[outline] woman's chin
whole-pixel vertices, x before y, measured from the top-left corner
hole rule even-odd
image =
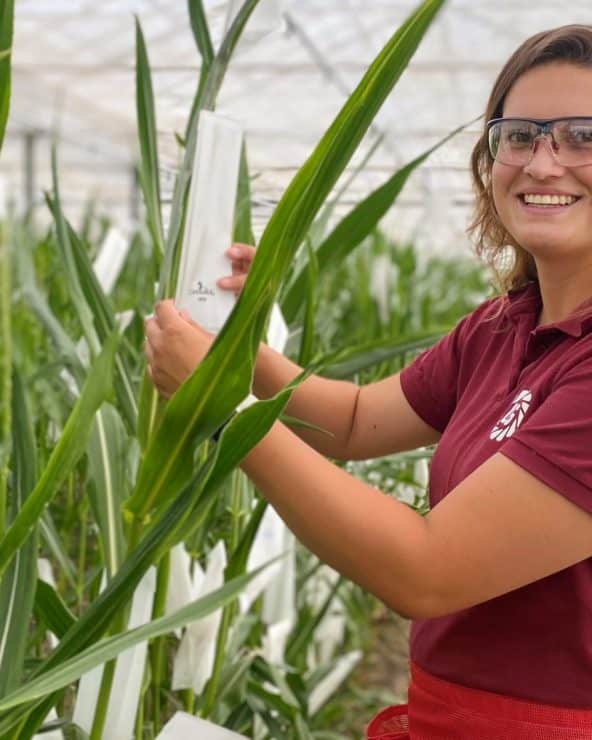
[[[570,255],[575,256],[578,250],[576,244],[577,235],[562,233],[552,234],[548,228],[542,229],[531,229],[525,230],[518,236],[517,241],[521,246],[535,258],[547,259],[558,258],[564,259]]]

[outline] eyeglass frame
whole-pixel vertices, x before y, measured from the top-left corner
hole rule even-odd
[[[494,162],[497,161],[501,164],[506,164],[494,156],[491,151],[490,138],[490,129],[494,124],[505,121],[523,121],[535,124],[538,128],[538,133],[533,139],[532,145],[530,151],[530,159],[523,166],[530,164],[535,152],[535,144],[536,140],[543,136],[550,134],[554,146],[558,146],[553,134],[552,128],[552,124],[561,121],[584,120],[589,120],[592,127],[592,116],[567,116],[549,119],[534,119],[516,116],[510,116],[491,119],[486,123],[488,142],[488,151]],[[575,168],[592,165],[592,161],[588,163],[576,165],[563,165],[557,158],[556,150],[551,145],[551,151],[555,159],[561,166]]]

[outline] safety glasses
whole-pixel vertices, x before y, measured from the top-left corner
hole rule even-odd
[[[489,147],[492,158],[496,161],[510,166],[524,166],[530,163],[538,140],[546,139],[557,162],[565,167],[577,167],[592,165],[592,117],[567,117],[544,120],[516,118],[497,118],[487,122]]]

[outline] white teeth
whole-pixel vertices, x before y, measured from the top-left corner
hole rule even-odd
[[[578,199],[575,196],[567,195],[553,195],[531,194],[523,194],[523,199],[525,203],[545,205],[570,205]]]

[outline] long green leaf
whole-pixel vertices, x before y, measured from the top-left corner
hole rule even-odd
[[[2,147],[9,109],[11,86],[11,53],[13,33],[14,17],[14,0],[3,0],[0,9],[0,151]]]
[[[136,34],[136,105],[141,157],[139,171],[142,190],[146,207],[148,224],[156,254],[160,258],[164,252],[165,241],[162,220],[156,121],[153,91],[150,68],[144,37],[139,20],[136,16],[135,24]]]
[[[427,150],[400,169],[382,185],[363,200],[348,214],[339,223],[317,249],[316,254],[319,275],[331,265],[339,263],[369,236],[392,206],[412,172],[426,160],[432,153],[475,121],[472,121],[457,128]],[[282,310],[288,323],[294,322],[299,308],[306,299],[309,275],[305,265],[290,286],[282,302]]]
[[[33,527],[29,535],[18,550],[0,585],[0,698],[17,687],[21,681],[29,624],[37,580],[37,528]],[[20,376],[15,369],[13,384],[13,491],[11,513],[12,522],[34,487],[36,462],[36,448],[31,419]]]
[[[188,0],[188,8],[193,35],[196,42],[197,47],[202,58],[202,62],[208,69],[214,59],[214,50],[210,35],[206,14],[203,5],[202,0]]]
[[[259,402],[239,413],[224,430],[214,451],[161,517],[155,522],[135,549],[126,559],[106,588],[63,638],[55,650],[34,675],[39,675],[55,667],[98,640],[104,633],[116,613],[126,604],[146,570],[174,545],[185,539],[197,525],[214,499],[217,490],[257,440],[264,436],[281,413],[298,380],[295,381],[274,398]],[[56,700],[55,696],[51,695],[32,706],[19,707],[0,719],[0,737],[18,724],[31,710],[40,723]],[[31,726],[36,727],[35,721],[31,721]],[[300,380],[307,376],[303,373]]]
[[[247,156],[246,144],[244,142],[241,153],[237,194],[237,199],[235,211],[235,220],[233,237],[235,241],[248,244],[255,244],[255,239],[252,226],[251,192],[250,187],[250,179]]]
[[[316,254],[311,245],[307,243],[308,257],[309,255],[307,270],[308,279],[306,285],[304,317],[300,347],[298,359],[298,364],[302,366],[308,365],[312,358],[314,341],[314,321],[316,310],[318,273],[319,269],[318,262]]]
[[[0,574],[2,574],[22,544],[33,530],[43,509],[55,494],[84,451],[87,439],[95,412],[111,390],[111,382],[113,359],[117,343],[117,336],[112,336],[105,344],[103,349],[90,371],[81,394],[67,422],[63,432],[37,484],[0,542]]]
[[[355,374],[368,369],[386,360],[403,359],[410,353],[430,347],[448,331],[451,327],[438,330],[434,328],[407,336],[402,340],[398,338],[389,338],[372,341],[358,346],[347,348],[318,359],[322,375],[337,379],[351,379]]]
[[[34,609],[36,618],[46,626],[48,630],[54,633],[58,639],[62,638],[73,625],[76,620],[59,595],[51,585],[42,580],[38,579],[36,586]]]
[[[169,402],[162,421],[149,446],[139,473],[136,489],[126,508],[141,520],[148,515],[155,503],[175,494],[187,479],[192,450],[221,424],[249,391],[254,360],[265,322],[281,280],[288,268],[295,251],[307,232],[316,214],[342,172],[379,108],[403,71],[430,23],[443,4],[443,0],[426,0],[397,31],[378,56],[313,153],[294,178],[277,207],[264,233],[245,286],[228,320],[217,337],[207,357]]]
[[[78,236],[67,221],[66,222],[81,288],[87,303],[93,315],[98,337],[102,343],[116,329],[117,325],[114,311],[109,298],[104,293],[95,273],[87,252]],[[133,380],[130,365],[131,350],[123,338],[115,358],[115,372],[114,387],[129,430],[135,430],[138,411]]]
[[[125,496],[125,456],[127,444],[127,436],[120,416],[112,405],[105,403],[95,417],[88,442],[88,450],[89,473],[93,484],[90,491],[90,498],[98,527],[103,553],[103,560],[110,578],[114,575],[123,560],[125,547],[121,514],[121,509]]]
[[[43,513],[39,521],[40,533],[42,540],[55,560],[58,564],[71,587],[75,589],[77,585],[75,568],[65,548],[65,544],[61,535],[58,531],[47,508]]]
[[[109,299],[103,291],[94,271],[86,249],[70,224],[60,212],[56,200],[46,195],[46,202],[55,220],[63,219],[68,239],[68,250],[72,257],[76,272],[74,290],[78,292],[79,301],[85,301],[86,305],[82,310],[92,312],[93,326],[91,342],[104,342],[107,337],[115,331],[117,325],[114,312]],[[128,357],[130,352],[125,353],[126,341],[122,340],[115,358],[116,373],[114,387],[130,432],[136,429],[138,411]],[[31,297],[32,306],[46,323],[54,326],[59,323],[53,316],[44,299],[40,296],[35,296],[34,282],[31,278],[29,270],[27,295]],[[61,350],[74,355],[77,365],[78,359],[73,345],[60,326],[49,330],[56,346]],[[80,380],[80,371],[76,375]]]
[[[11,329],[12,299],[12,283],[11,248],[5,223],[0,220],[0,344],[2,348],[0,355],[0,536],[4,533],[6,522],[7,496],[7,487],[11,438],[11,400],[12,390],[11,386],[12,366],[12,333]]]
[[[340,576],[332,586],[324,601],[316,612],[308,612],[303,624],[298,631],[293,633],[286,649],[286,658],[291,663],[297,660],[302,661],[306,653],[305,648],[310,642],[314,632],[328,611],[331,604],[343,582],[343,577]]]
[[[75,344],[65,331],[48,304],[36,281],[31,244],[22,228],[16,227],[14,233],[15,242],[14,259],[16,276],[22,292],[23,297],[49,336],[56,351],[60,356],[62,361],[74,374],[77,380],[81,380],[84,374],[84,370],[78,357]]]
[[[83,293],[76,268],[71,240],[65,216],[62,208],[59,185],[57,158],[57,142],[53,140],[51,150],[51,168],[52,174],[53,196],[50,209],[53,213],[55,222],[56,240],[64,266],[64,275],[68,285],[70,299],[77,314],[92,358],[98,353],[100,346],[94,325],[92,315]]]
[[[248,574],[236,577],[219,588],[167,616],[154,620],[147,624],[104,640],[85,650],[75,657],[63,663],[58,667],[28,682],[25,687],[13,692],[0,701],[0,712],[40,697],[64,687],[90,670],[114,658],[121,652],[149,639],[168,633],[186,624],[204,617],[231,601],[242,591],[249,581],[255,577],[278,558],[277,558]]]

